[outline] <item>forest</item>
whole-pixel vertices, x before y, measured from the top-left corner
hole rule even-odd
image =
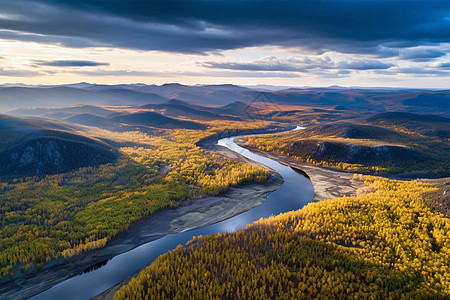
[[[311,123],[306,129],[292,132],[260,136],[245,137],[245,145],[252,148],[271,152],[290,157],[306,164],[352,172],[371,174],[400,174],[407,177],[444,177],[450,175],[450,145],[449,140],[450,132],[449,127],[450,119],[441,118],[445,121],[428,121],[430,117],[405,113],[406,118],[395,116],[388,119],[383,119],[384,114],[375,115],[366,119],[358,120],[344,119],[331,122],[327,121]]]
[[[57,260],[69,259],[81,253],[103,247],[113,238],[130,227],[135,222],[165,208],[175,207],[184,201],[190,201],[206,195],[215,195],[225,192],[228,186],[235,186],[251,182],[264,182],[268,177],[268,171],[260,168],[228,160],[222,157],[203,150],[196,145],[199,140],[239,128],[259,128],[261,123],[255,124],[231,121],[223,124],[208,123],[208,130],[164,129],[154,130],[151,135],[138,131],[114,132],[100,129],[97,134],[119,144],[121,156],[117,163],[104,164],[96,167],[85,167],[68,172],[45,176],[21,177],[0,183],[0,280],[4,281],[22,274],[38,271],[47,263]]]
[[[237,232],[195,237],[189,243],[161,256],[115,294],[115,299],[264,299],[268,298],[287,299],[333,299],[337,298],[360,299],[448,299],[450,295],[450,218],[427,207],[424,200],[439,189],[436,185],[414,181],[402,181],[354,174],[354,179],[363,181],[367,187],[362,189],[357,196],[331,199],[309,204],[301,209],[258,221]]]

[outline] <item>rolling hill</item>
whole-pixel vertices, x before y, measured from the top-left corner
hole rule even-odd
[[[298,160],[315,165],[340,169],[354,172],[383,173],[395,173],[413,177],[420,176],[448,176],[450,167],[450,145],[448,139],[450,128],[450,119],[438,116],[422,115],[407,113],[383,113],[370,116],[339,121],[327,122],[309,126],[305,129],[288,133],[258,137],[249,137],[245,143],[249,146],[290,156]]]
[[[160,113],[145,111],[134,113],[118,112],[99,107],[87,105],[79,105],[75,106],[59,108],[40,108],[18,109],[11,112],[12,115],[21,116],[35,116],[60,120],[65,122],[69,122],[82,125],[98,127],[104,129],[116,131],[136,130],[136,128],[131,126],[147,126],[159,128],[175,128],[202,129],[205,125],[189,121],[180,120],[159,114]],[[178,110],[179,116],[183,116],[184,107],[179,106],[179,109],[175,106],[174,111]],[[165,104],[159,105],[147,105],[144,107],[157,107],[164,108]],[[195,116],[200,117],[202,113],[209,115],[215,116],[208,112],[199,112]],[[191,108],[186,107],[187,111]]]
[[[31,118],[22,118],[0,115],[0,139],[2,142],[0,149],[0,177],[10,178],[14,177],[44,175],[60,173],[69,171],[83,167],[91,166],[95,166],[116,161],[119,156],[118,151],[111,146],[99,140],[87,137],[73,132],[73,128],[69,125],[50,120]]]
[[[232,85],[210,85],[188,86],[175,83],[160,85],[162,86],[140,84],[100,85],[83,83],[60,86],[14,86],[6,85],[0,86],[0,106],[2,112],[25,107],[57,107],[81,104],[98,105],[139,105],[164,103],[172,99],[177,99],[194,105],[223,106],[238,101],[248,104],[259,102],[267,102],[281,104],[292,104],[316,107],[335,107],[353,110],[377,112],[396,111],[419,113],[440,114],[444,116],[450,116],[450,91],[446,90],[433,91],[429,90],[415,90],[364,88],[343,88],[339,87],[321,88],[293,88],[270,91],[249,88]]]
[[[156,111],[166,116],[173,117],[183,117],[188,118],[194,120],[203,120],[207,121],[214,120],[238,120],[239,118],[229,115],[225,115],[217,113],[214,111],[221,112],[217,108],[202,106],[189,104],[183,101],[177,100],[171,100],[166,103],[158,104],[149,104],[140,107],[146,109],[151,109]]]
[[[178,120],[173,118],[167,117],[157,113],[153,112],[137,112],[139,113],[125,114],[121,114],[110,118],[111,121],[117,124],[123,123],[127,125],[148,126],[153,127],[164,128],[168,128],[172,129],[175,128],[198,129],[202,129],[206,127],[201,124],[189,121]]]
[[[450,118],[432,115],[421,115],[409,113],[397,112],[390,112],[374,115],[366,120],[374,124],[378,124],[384,126],[401,126],[406,129],[427,136],[434,136],[444,138],[450,138]]]
[[[101,107],[89,105],[74,105],[76,106],[62,107],[43,107],[23,108],[14,110],[8,113],[9,115],[18,116],[31,116],[47,118],[51,118],[61,120],[74,116],[78,114],[90,114],[105,117],[112,114],[114,112],[112,111]]]

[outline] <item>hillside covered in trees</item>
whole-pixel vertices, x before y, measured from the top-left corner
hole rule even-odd
[[[257,148],[264,151],[271,151],[283,155],[289,156],[304,163],[354,172],[379,173],[393,173],[411,177],[424,176],[438,177],[449,176],[450,164],[450,119],[431,115],[420,115],[408,113],[383,113],[368,117],[343,119],[330,122],[317,122],[299,131],[271,135],[248,137],[245,140],[247,146]]]
[[[98,139],[81,134],[76,130],[78,126],[47,119],[15,117],[0,114],[0,178],[6,180],[19,177],[30,176],[40,176],[68,172],[83,167],[97,167],[103,164],[116,162],[120,155],[119,151],[114,147]]]
[[[450,219],[441,213],[432,210],[424,204],[424,200],[437,192],[439,188],[431,184],[391,180],[377,177],[354,175],[358,179],[363,180],[367,187],[360,191],[357,197],[338,198],[310,204],[302,209],[255,222],[241,231],[194,238],[185,246],[179,246],[174,250],[160,257],[115,294],[115,299],[179,299],[196,298],[219,299],[263,299],[267,298],[290,299],[330,299],[337,298],[360,299],[449,299],[450,292]]]
[[[114,145],[120,155],[114,161],[88,165],[49,175],[43,174],[28,177],[18,176],[0,182],[0,282],[4,282],[27,273],[38,271],[48,263],[53,262],[64,263],[65,259],[75,258],[77,254],[104,247],[108,241],[127,229],[137,220],[148,217],[159,210],[178,206],[183,201],[189,201],[207,195],[215,195],[225,192],[228,187],[253,182],[264,182],[268,177],[268,171],[257,167],[229,160],[201,149],[196,144],[199,140],[231,130],[250,128],[259,128],[260,124],[230,121],[219,125],[212,122],[201,125],[208,130],[180,129],[164,129],[152,128],[152,135],[139,131],[131,131],[121,132],[102,130],[93,127],[85,128],[86,132],[96,135],[95,140],[87,137],[79,137],[84,141],[106,144],[99,140],[104,140]],[[38,119],[32,119],[32,123],[48,123],[49,121]],[[64,151],[62,159],[70,157]],[[57,123],[64,127],[69,123]],[[25,119],[9,118],[14,121]]]

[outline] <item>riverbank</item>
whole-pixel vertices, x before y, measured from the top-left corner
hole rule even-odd
[[[296,172],[302,173],[303,170],[313,183],[315,190],[314,200],[318,201],[329,198],[333,198],[345,196],[355,196],[358,189],[367,187],[363,183],[358,180],[353,180],[353,174],[310,166],[302,164],[290,158],[279,155],[276,155],[255,149],[251,149],[253,152],[292,167]],[[246,162],[254,163],[253,161],[249,161],[232,151],[230,151],[226,148],[217,145],[217,140],[210,140],[200,146],[206,149],[225,156],[232,159],[240,160]],[[92,299],[98,300],[103,299],[112,299],[115,292],[124,284],[128,283],[132,278],[137,276],[146,266],[141,269],[114,287]],[[239,139],[235,139],[236,144],[248,148]]]
[[[213,197],[207,197],[184,203],[179,207],[157,213],[145,220],[139,222],[129,230],[111,241],[103,248],[90,252],[84,253],[71,260],[66,261],[62,260],[54,261],[38,273],[24,276],[2,284],[0,288],[1,299],[26,299],[78,274],[94,269],[106,264],[108,260],[117,255],[128,251],[146,243],[162,237],[168,234],[186,231],[216,223],[232,217],[259,205],[265,201],[269,193],[279,188],[283,182],[281,176],[271,170],[268,180],[262,184],[252,184],[229,188],[226,193]],[[247,161],[242,156],[238,161]]]
[[[332,170],[303,164],[292,158],[277,154],[260,150],[256,148],[247,146],[244,142],[242,138],[238,138],[233,141],[242,147],[250,150],[255,153],[266,157],[292,167],[304,171],[308,176],[314,187],[315,193],[313,201],[317,202],[322,200],[346,196],[355,196],[358,189],[366,186],[358,180],[353,180],[353,173],[349,173]]]
[[[324,169],[317,167],[303,165],[287,157],[276,155],[245,146],[242,140],[238,138],[234,140],[239,146],[244,147],[258,154],[300,170],[294,170],[307,176],[314,185],[315,193],[313,201],[318,201],[331,198],[356,195],[356,191],[360,188],[365,186],[359,181],[352,180],[353,174]],[[252,160],[248,159],[237,153],[217,144],[218,140],[223,137],[219,137],[203,141],[198,144],[204,149],[234,160],[254,165],[265,168],[267,167]],[[93,298],[95,300],[99,300],[112,299],[115,293],[120,287],[129,282],[132,278],[137,276],[146,266],[145,266],[117,284],[104,292]]]
[[[264,168],[269,170],[270,174],[269,180],[262,184],[254,184],[236,188],[230,188],[229,192],[230,194],[227,200],[221,203],[225,206],[229,206],[232,202],[236,204],[235,209],[227,211],[222,209],[213,213],[223,213],[231,217],[240,213],[246,211],[263,203],[269,193],[279,188],[282,184],[283,180],[279,174],[268,168],[264,165],[249,159],[230,150],[224,147],[217,145],[218,140],[224,137],[220,136],[212,139],[205,140],[199,143],[199,146],[206,150],[219,154],[230,159]],[[113,299],[114,293],[133,278],[137,276],[146,266],[145,266],[134,273],[112,287],[91,299],[98,300]],[[172,224],[176,227],[179,222],[186,224],[198,223],[198,212],[188,213],[173,220]],[[211,218],[217,217],[221,219],[221,216],[212,215]],[[258,202],[257,198],[258,193],[261,195]],[[227,219],[224,215],[222,219]],[[246,201],[242,201],[242,199],[246,199]],[[209,210],[209,212],[213,212],[213,210]]]

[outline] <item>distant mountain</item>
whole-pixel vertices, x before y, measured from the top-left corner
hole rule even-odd
[[[259,102],[265,102],[281,104],[292,104],[317,107],[344,107],[350,110],[360,110],[372,112],[401,111],[405,112],[418,113],[440,114],[444,116],[450,116],[450,91],[446,90],[435,91],[429,90],[398,89],[384,88],[349,88],[339,87],[317,88],[292,88],[277,90],[271,90],[263,88],[250,88],[227,84],[223,85],[204,85],[188,86],[175,83],[165,84],[160,86],[139,84],[101,85],[82,83],[62,86],[0,86],[0,110],[4,112],[18,108],[33,107],[56,107],[69,106],[77,104],[86,104],[98,106],[111,105],[140,105],[165,103],[172,99],[180,100],[190,104],[208,106],[223,106],[237,101],[248,104]]]
[[[84,114],[77,114],[64,119],[66,120],[65,121],[82,125],[98,127],[104,129],[113,129],[118,126],[117,125],[117,124],[107,118],[92,114],[88,114],[86,113]]]
[[[367,120],[373,122],[397,122],[395,123],[407,122],[430,123],[428,122],[437,123],[445,123],[450,124],[450,118],[443,117],[432,115],[422,115],[410,113],[400,112],[388,112],[384,113],[378,114],[368,118]]]
[[[409,91],[387,90],[342,89],[336,90],[323,88],[321,89],[316,88],[312,89],[290,89],[267,93],[274,102],[282,104],[299,104],[309,106],[343,106],[349,109],[377,112],[396,111],[419,113],[441,114],[445,116],[450,116],[450,91]]]
[[[91,114],[104,117],[112,114],[112,111],[104,108],[90,105],[78,105],[74,106],[54,108],[47,107],[43,108],[42,107],[30,108],[24,108],[18,109],[8,112],[9,115],[18,116],[35,116],[63,120],[69,117],[79,114]]]
[[[220,118],[227,118],[236,119],[236,117],[248,117],[257,110],[254,107],[250,105],[240,101],[236,101],[222,106],[203,106],[190,104],[186,102],[179,100],[171,100],[166,104],[184,106],[193,109],[197,111],[205,112],[209,112],[211,114]]]
[[[108,105],[140,105],[150,103],[159,103],[169,100],[156,94],[135,92],[127,89],[109,89],[97,91],[92,91],[88,89],[63,86],[57,87],[6,87],[0,88],[0,112],[7,112],[19,108],[42,107],[62,107],[82,104],[86,104],[99,106]]]
[[[160,114],[153,112],[138,112],[140,113],[123,114],[110,118],[111,121],[118,124],[122,123],[128,125],[142,126],[146,126],[162,128],[175,128],[198,129],[202,129],[206,127],[201,124],[189,121],[185,121],[172,118],[164,116]]]
[[[50,118],[82,125],[98,127],[104,129],[120,131],[131,130],[136,130],[137,127],[129,128],[129,125],[136,126],[147,126],[159,128],[178,128],[201,129],[205,126],[194,122],[175,119],[168,116],[164,116],[159,113],[145,111],[137,113],[127,113],[110,110],[100,107],[85,105],[79,105],[62,108],[45,108],[23,109],[18,109],[11,112],[12,115],[21,116],[32,116]],[[180,116],[185,116],[189,114],[183,114],[183,110],[191,111],[193,117],[198,116],[197,120],[202,120],[201,113],[212,118],[215,115],[206,111],[205,112],[199,111],[194,114],[195,110],[188,105],[184,106],[177,104],[173,104],[179,102],[173,101],[169,103],[157,105],[152,103],[143,107],[157,107],[163,110],[167,107],[172,108],[170,110],[174,116],[177,108]],[[223,117],[225,120],[227,117]]]
[[[73,132],[73,127],[66,124],[48,120],[35,118],[22,118],[0,115],[0,139],[2,142],[0,148],[0,177],[12,178],[11,177],[31,176],[53,174],[70,171],[82,167],[95,166],[116,161],[119,155],[118,151],[110,145],[99,140],[77,134]]]
[[[183,101],[175,100],[170,100],[169,102],[161,104],[150,104],[141,106],[141,108],[154,110],[166,116],[175,117],[185,117],[194,120],[202,120],[206,121],[215,120],[238,120],[239,118],[232,116],[228,115],[224,115],[212,112],[217,109],[213,108],[213,109],[203,106],[191,105]]]
[[[234,102],[216,109],[222,113],[227,114],[239,116],[245,116],[249,117],[250,116],[255,112],[255,108],[247,104],[240,101],[236,101]]]

